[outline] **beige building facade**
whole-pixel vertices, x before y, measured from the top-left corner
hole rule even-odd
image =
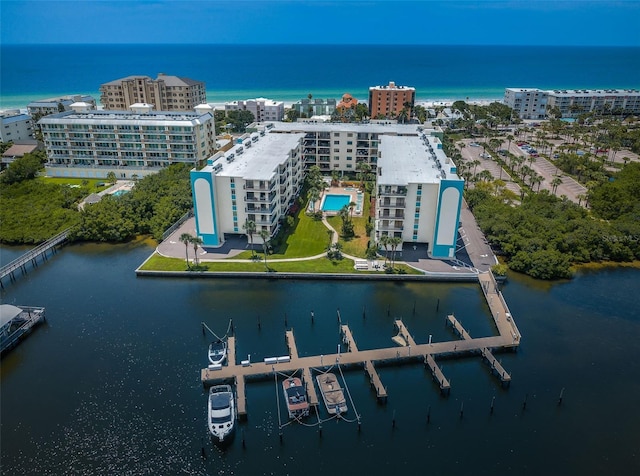
[[[100,86],[101,95],[100,100],[105,110],[127,110],[134,104],[143,103],[152,105],[155,111],[192,111],[196,106],[206,103],[206,90],[204,82],[160,73],[155,80],[147,76],[131,76],[105,83]]]

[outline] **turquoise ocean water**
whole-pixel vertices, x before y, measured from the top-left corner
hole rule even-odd
[[[312,93],[317,98],[340,98],[346,91],[359,99],[367,100],[369,86],[386,84],[390,81],[416,88],[418,100],[502,99],[505,87],[572,88],[640,88],[640,48],[588,47],[459,46],[265,45],[40,45],[20,46],[2,45],[0,59],[0,108],[21,108],[31,101],[66,94],[90,94],[99,99],[99,84],[130,75],[148,75],[155,78],[159,72],[206,81],[208,101],[214,103],[258,97],[294,102]]]

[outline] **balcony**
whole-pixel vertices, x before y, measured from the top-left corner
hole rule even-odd
[[[400,223],[394,222],[388,223],[382,222],[378,224],[378,230],[383,231],[401,231],[403,230],[403,226],[401,222]]]
[[[404,210],[395,210],[395,213],[393,213],[389,210],[387,209],[383,209],[378,212],[378,217],[384,219],[404,219]]]
[[[386,199],[379,200],[379,202],[378,206],[381,208],[403,208],[407,205],[404,199],[400,199],[392,200],[388,198],[384,198]]]
[[[379,196],[407,196],[407,188],[402,186],[379,186],[378,192]]]

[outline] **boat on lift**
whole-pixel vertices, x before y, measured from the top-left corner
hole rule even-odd
[[[221,339],[217,339],[216,341],[211,342],[208,351],[208,358],[211,365],[222,365],[226,359],[227,355],[227,342]]]
[[[316,377],[327,411],[331,414],[339,414],[346,413],[348,409],[344,395],[344,393],[334,373],[324,373]]]
[[[293,418],[297,419],[305,417],[309,415],[309,405],[305,389],[299,377],[290,377],[283,381],[283,391],[288,410],[289,418]]]

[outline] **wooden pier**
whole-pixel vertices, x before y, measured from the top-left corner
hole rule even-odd
[[[69,230],[67,229],[54,237],[32,249],[16,259],[0,268],[0,287],[4,288],[3,279],[8,276],[12,282],[16,280],[16,271],[20,270],[23,275],[27,273],[27,266],[30,262],[33,267],[37,267],[37,260],[40,256],[43,262],[47,260],[47,252],[55,253],[57,247],[63,245],[67,241]]]
[[[454,315],[448,315],[447,317],[447,321],[461,338],[465,340],[471,340],[471,336],[469,334],[464,328],[457,320]]]
[[[425,363],[431,370],[432,375],[438,384],[442,393],[448,394],[450,391],[450,382],[446,378],[443,373],[441,369],[437,364],[431,354],[427,354],[425,357]]]
[[[488,348],[481,349],[481,354],[486,361],[490,366],[493,373],[498,376],[501,381],[503,385],[510,385],[511,377],[502,366],[500,362],[495,358]]]
[[[375,391],[378,399],[386,402],[387,396],[386,389],[382,383],[378,373],[371,360],[366,360],[364,363],[364,368],[367,375],[368,375],[370,384]],[[344,350],[351,352],[359,352],[351,331],[348,325],[342,325],[341,330],[343,337],[343,343],[348,347]]]
[[[359,349],[348,325],[342,325],[339,310],[337,315],[340,323],[340,331],[344,350],[338,347],[337,353],[300,357],[294,335],[293,330],[286,330],[285,338],[289,352],[286,356],[267,357],[257,362],[243,361],[237,365],[235,354],[235,340],[233,336],[228,339],[228,364],[219,369],[204,368],[201,372],[201,381],[205,386],[224,381],[235,381],[238,400],[238,416],[247,417],[245,389],[245,379],[273,376],[275,372],[290,373],[301,370],[305,384],[310,405],[318,406],[318,398],[312,373],[314,369],[327,369],[335,365],[343,367],[357,366],[364,369],[379,399],[386,400],[387,392],[375,368],[375,363],[407,363],[422,361],[430,368],[432,375],[443,393],[450,393],[451,384],[435,361],[438,356],[450,356],[460,354],[479,354],[488,362],[492,370],[504,384],[510,382],[511,377],[493,355],[492,351],[499,349],[516,349],[520,342],[520,334],[491,274],[479,275],[479,280],[498,331],[498,335],[486,337],[472,338],[459,321],[452,315],[447,316],[447,322],[462,339],[442,342],[417,343],[401,319],[394,320],[394,325],[398,330],[398,334],[392,339],[400,346],[372,349]]]

